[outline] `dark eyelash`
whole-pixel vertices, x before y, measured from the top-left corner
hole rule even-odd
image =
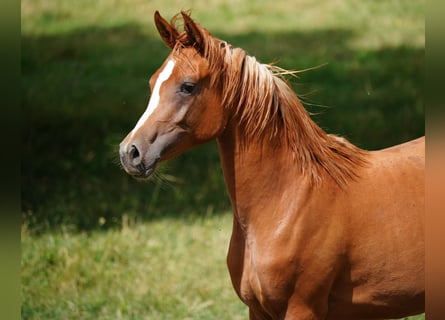
[[[193,94],[196,86],[195,83],[189,82],[185,82],[181,84],[180,88],[180,92],[184,94],[190,95]]]

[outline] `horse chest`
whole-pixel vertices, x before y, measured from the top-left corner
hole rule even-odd
[[[295,269],[289,264],[284,263],[279,259],[280,255],[278,250],[273,254],[265,248],[259,248],[252,244],[252,241],[245,241],[243,238],[241,242],[233,243],[233,239],[238,237],[233,235],[228,257],[228,265],[233,284],[236,291],[243,302],[249,306],[251,310],[255,310],[260,313],[280,315],[284,310],[289,298],[293,294],[294,281],[293,281]]]

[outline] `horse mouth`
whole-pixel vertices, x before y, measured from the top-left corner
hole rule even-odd
[[[157,160],[151,163],[152,164],[147,165],[143,162],[138,166],[139,172],[135,174],[133,174],[133,177],[139,180],[146,180],[150,178],[155,171],[157,166],[158,161]]]
[[[150,178],[153,174],[157,168],[158,160],[155,160],[148,164],[144,161],[143,161],[134,167],[128,166],[123,162],[123,167],[124,169],[129,175],[138,180],[146,180]]]

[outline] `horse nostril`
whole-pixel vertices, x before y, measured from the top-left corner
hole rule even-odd
[[[132,145],[130,150],[129,155],[130,159],[133,163],[138,162],[138,160],[140,157],[140,155],[139,151],[135,145]]]

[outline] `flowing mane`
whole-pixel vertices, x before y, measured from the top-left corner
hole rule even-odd
[[[238,117],[240,125],[244,126],[247,141],[260,138],[267,139],[272,143],[285,143],[293,152],[294,159],[300,166],[301,172],[308,175],[313,184],[319,184],[323,178],[323,172],[331,177],[340,186],[345,186],[349,180],[356,178],[359,172],[358,167],[367,165],[366,151],[355,146],[342,137],[325,133],[311,118],[284,76],[295,73],[273,65],[260,63],[254,57],[247,55],[245,51],[239,48],[235,48],[223,41],[214,37],[205,29],[199,26],[200,32],[205,38],[205,48],[199,52],[209,61],[210,86],[217,86],[223,94],[223,106],[232,109],[234,116]],[[187,33],[184,31],[178,35],[174,53],[180,57],[182,48],[194,46],[194,42],[187,38]],[[171,22],[172,27],[177,30],[175,25],[178,19],[174,17]]]

